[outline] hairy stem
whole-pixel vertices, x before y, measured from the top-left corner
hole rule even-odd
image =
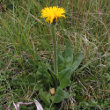
[[[58,63],[57,50],[57,44],[56,31],[56,26],[55,25],[51,25],[51,28],[52,32],[51,30],[52,34],[53,41],[53,45],[54,59],[54,71],[57,75],[58,73]]]

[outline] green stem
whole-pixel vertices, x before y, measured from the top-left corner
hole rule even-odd
[[[57,50],[57,44],[56,31],[56,26],[52,24],[51,27],[52,32],[51,30],[52,34],[53,40],[53,44],[54,58],[54,71],[57,75],[58,73],[58,63]]]
[[[58,6],[58,4],[59,0],[56,0],[55,5]]]

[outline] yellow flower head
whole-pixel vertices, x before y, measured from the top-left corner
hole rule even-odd
[[[41,16],[42,18],[46,18],[46,22],[51,23],[49,24],[56,22],[59,17],[65,17],[64,13],[65,15],[65,10],[63,8],[59,8],[55,6],[51,7],[47,7],[41,10]]]

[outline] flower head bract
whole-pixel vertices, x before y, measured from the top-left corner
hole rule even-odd
[[[41,16],[42,18],[46,18],[46,22],[50,23],[50,24],[55,22],[59,19],[57,18],[64,17],[65,17],[64,13],[65,15],[65,11],[64,8],[59,8],[55,6],[52,7],[47,7],[41,10]]]

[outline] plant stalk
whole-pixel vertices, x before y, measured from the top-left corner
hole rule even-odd
[[[54,71],[57,75],[58,73],[58,62],[57,49],[57,43],[56,30],[56,25],[54,24],[51,25],[51,31],[52,29],[51,33],[52,32],[53,43],[53,47],[54,57]]]

